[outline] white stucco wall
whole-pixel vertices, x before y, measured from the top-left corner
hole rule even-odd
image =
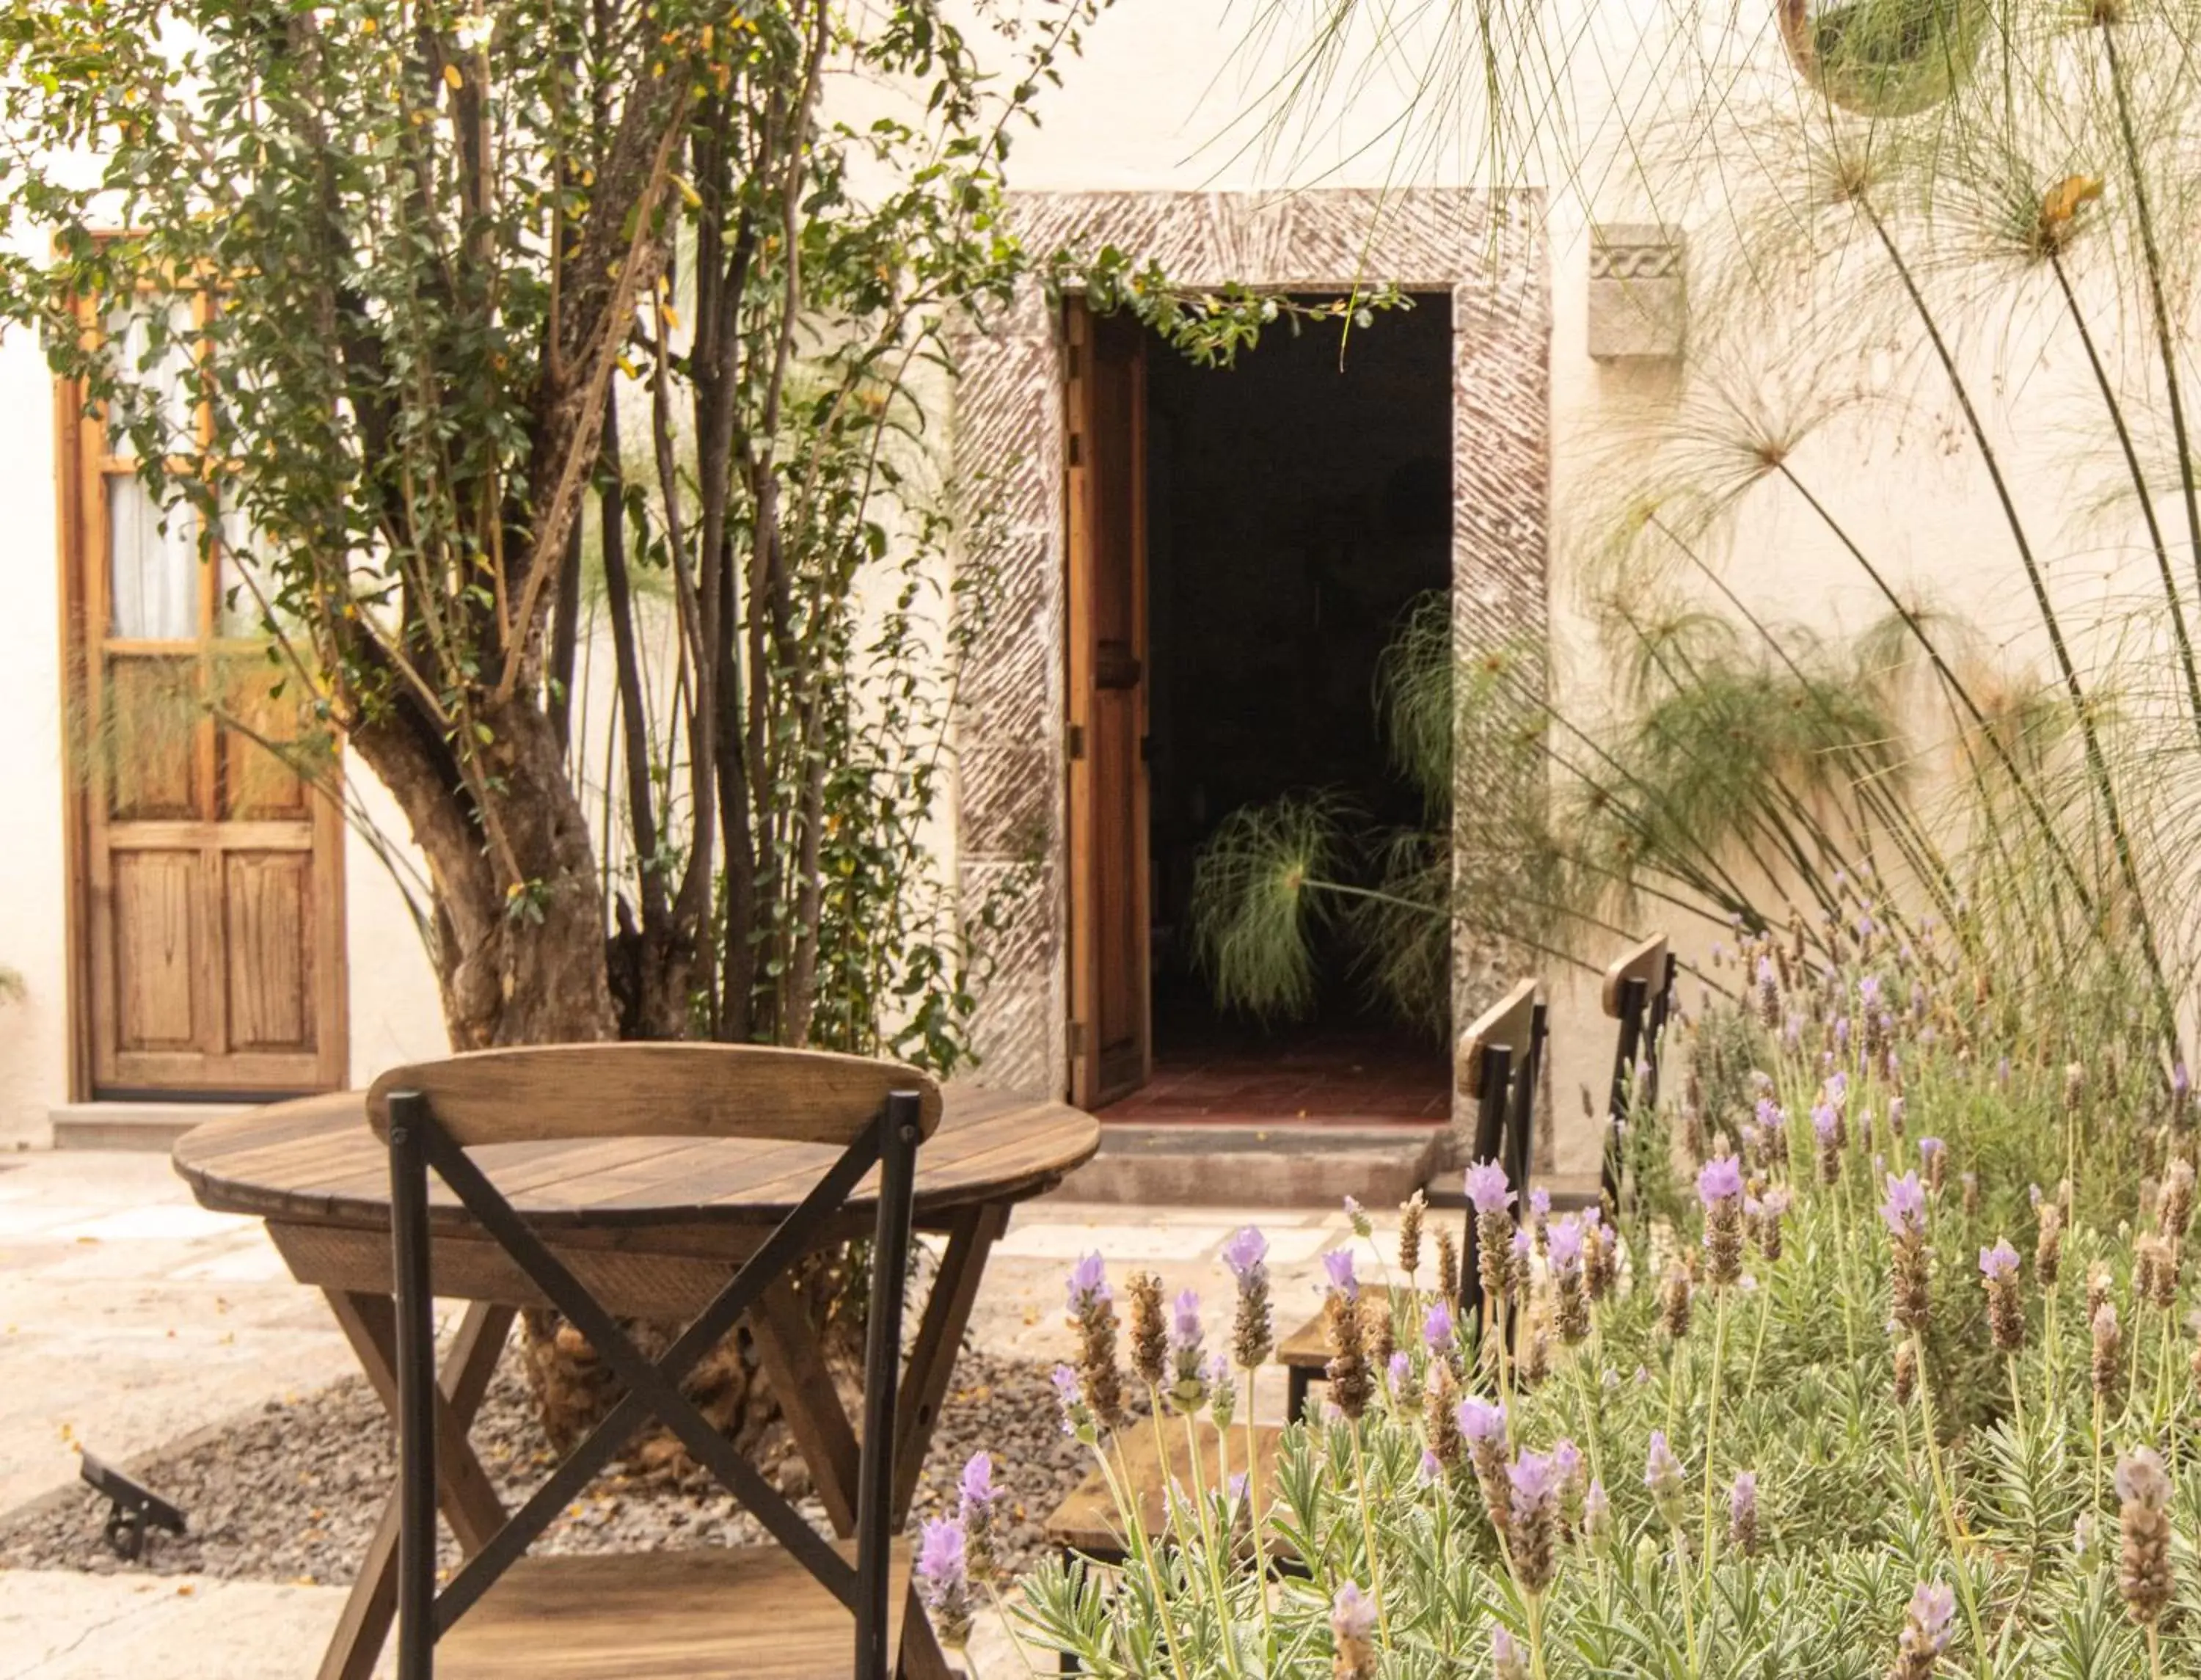
[[[0,505],[8,510],[0,558],[0,715],[9,721],[0,731],[0,964],[20,975],[24,992],[16,1002],[0,1000],[0,1149],[43,1137],[48,1107],[65,1096],[67,1066],[62,694],[52,408],[43,360],[33,335],[11,331],[0,337]]]

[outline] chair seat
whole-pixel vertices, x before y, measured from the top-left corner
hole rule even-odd
[[[602,1555],[551,1555],[523,1557],[445,1634],[436,1648],[437,1680],[842,1680],[853,1667],[855,1632],[854,1616],[796,1560],[776,1547],[702,1548]],[[890,1570],[888,1650],[898,1650],[910,1575],[909,1547],[896,1540]],[[853,1544],[838,1548],[853,1561]]]
[[[1102,1559],[1122,1556],[1124,1536],[1121,1516],[1106,1478],[1096,1466],[1048,1518],[1044,1530],[1052,1543]],[[1142,1525],[1150,1537],[1160,1532],[1164,1521],[1166,1481],[1153,1425],[1142,1421],[1118,1431],[1109,1449],[1112,1460],[1120,1453],[1123,1474],[1137,1491]],[[1265,1515],[1275,1497],[1277,1458],[1282,1430],[1263,1424],[1253,1429],[1254,1450],[1259,1467],[1261,1509]],[[1183,1419],[1164,1418],[1161,1435],[1169,1449],[1167,1474],[1189,1495],[1192,1489],[1189,1443]],[[1201,1482],[1212,1495],[1221,1462],[1214,1424],[1203,1418],[1195,1425],[1200,1442]],[[1246,1430],[1239,1424],[1230,1430],[1228,1471],[1234,1477],[1246,1471]]]

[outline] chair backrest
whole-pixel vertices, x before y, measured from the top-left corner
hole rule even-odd
[[[885,1680],[895,1660],[886,1648],[897,1390],[918,1145],[939,1123],[940,1091],[916,1069],[843,1055],[748,1046],[609,1043],[491,1050],[396,1070],[376,1082],[369,1096],[370,1121],[386,1141],[390,1161],[400,1454],[399,1680],[431,1680],[436,1639],[483,1595],[653,1413],[853,1615],[854,1677]],[[817,1183],[660,1357],[653,1363],[496,1189],[467,1151],[484,1143],[660,1136],[807,1142],[840,1148]],[[440,1593],[436,1584],[437,1389],[427,1173],[431,1170],[598,1354],[627,1392]],[[837,1216],[874,1166],[878,1172],[852,1568],[679,1390],[679,1383],[778,1279],[829,1238]]]
[[[393,1069],[376,1079],[368,1094],[368,1116],[379,1134],[386,1131],[389,1096],[402,1090],[426,1096],[443,1131],[462,1148],[509,1142],[639,1137],[746,1137],[845,1147],[876,1119],[889,1091],[913,1090],[919,1095],[921,1135],[930,1137],[942,1113],[937,1084],[915,1068],[854,1055],[756,1045],[699,1043],[608,1043],[516,1047],[481,1051]]]
[[[1665,935],[1658,933],[1622,953],[1606,969],[1600,994],[1604,1013],[1618,1023],[1609,1098],[1608,1125],[1603,1156],[1602,1192],[1611,1211],[1617,1215],[1624,1190],[1624,1129],[1631,1097],[1654,1105],[1658,1096],[1659,1047],[1670,1010],[1676,963]],[[1630,1083],[1640,1078],[1632,1094]]]
[[[1538,982],[1528,978],[1470,1024],[1460,1037],[1455,1055],[1459,1091],[1475,1102],[1476,1113],[1471,1159],[1501,1160],[1520,1207],[1525,1204],[1530,1172],[1535,1097],[1541,1081],[1541,1062],[1547,1032],[1546,1006],[1537,999]],[[1483,1305],[1476,1222],[1471,1207],[1467,1216],[1464,1242],[1460,1306],[1463,1314],[1480,1312]]]

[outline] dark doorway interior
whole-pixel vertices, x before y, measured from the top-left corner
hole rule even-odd
[[[1313,1019],[1270,1027],[1218,1014],[1189,958],[1187,910],[1195,857],[1224,815],[1297,790],[1332,789],[1383,825],[1413,822],[1418,796],[1388,769],[1372,704],[1376,659],[1411,600],[1451,584],[1451,329],[1449,297],[1435,294],[1353,332],[1341,365],[1339,325],[1273,329],[1230,371],[1200,368],[1157,345],[1147,355],[1147,524],[1153,1079],[1110,1114],[1136,1119],[1440,1120],[1449,1113],[1445,1049],[1371,1008],[1345,951],[1325,952],[1324,991]]]

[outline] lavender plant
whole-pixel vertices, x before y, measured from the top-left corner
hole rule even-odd
[[[1765,1032],[1758,980],[1730,1009],[1759,1024],[1748,1112],[1705,1111],[1709,1148],[1694,1198],[1632,1231],[1554,1207],[1523,1280],[1513,1276],[1511,1212],[1486,1188],[1494,1298],[1559,1328],[1543,1365],[1464,1334],[1454,1303],[1406,1276],[1389,1294],[1401,1332],[1387,1366],[1369,1359],[1368,1289],[1341,1248],[1325,1259],[1334,1356],[1329,1406],[1286,1425],[1273,1476],[1206,1502],[1218,1516],[1252,1508],[1253,1543],[1215,1519],[1142,1537],[1126,1508],[1124,1562],[1049,1561],[1009,1599],[1018,1636],[1104,1676],[1518,1677],[1819,1675],[1912,1677],[2164,1676],[2201,1671],[2201,1386],[2185,1324],[2192,1284],[2169,1254],[2191,1224],[2195,1140],[2159,1085],[2104,1049],[2077,1080],[1971,972],[1946,927],[1901,942],[1846,940],[1840,961],[1776,967],[1778,1032]],[[1264,1343],[1272,1288],[1258,1231],[1231,1239],[1241,1368]],[[1109,1467],[1109,1439],[1071,1381],[1065,1423]],[[1212,1382],[1180,1404],[1235,1421],[1253,1392]],[[1162,1350],[1198,1343],[1196,1309],[1181,1299]],[[1600,1289],[1588,1257],[1611,1242],[1623,1254]],[[1657,1278],[1670,1261],[1688,1309],[1682,1321]],[[1758,977],[1769,937],[1746,936],[1742,957]],[[1653,1251],[1648,1272],[1623,1262],[1637,1244]],[[1816,1129],[1770,1119],[1820,1110]],[[1686,1053],[1702,1016],[1676,1027]],[[1228,1486],[1215,1461],[1200,1485]]]

